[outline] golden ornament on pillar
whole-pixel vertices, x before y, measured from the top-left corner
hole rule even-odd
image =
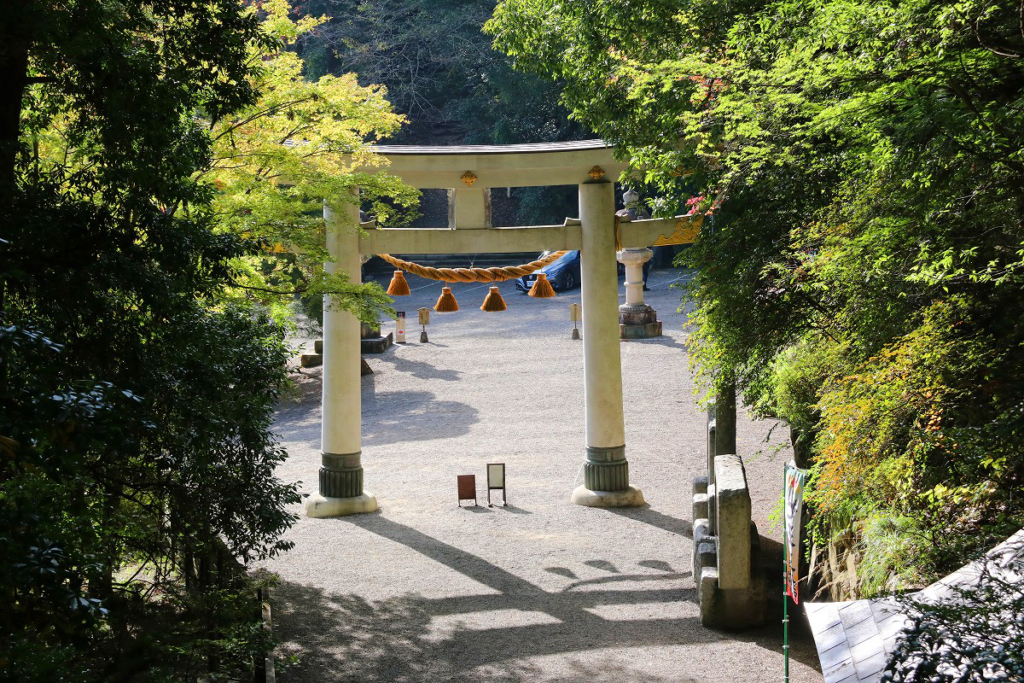
[[[402,270],[396,270],[387,290],[387,294],[391,296],[403,296],[410,295],[411,292]]]
[[[477,180],[477,176],[470,171],[467,171],[462,175],[460,179],[464,182],[467,187],[471,187],[476,180]]]
[[[595,165],[588,173],[590,178],[595,181],[599,180],[605,176],[605,171],[599,166]]]
[[[498,287],[492,286],[480,309],[486,312],[495,312],[507,310],[507,306],[500,294]]]
[[[542,298],[551,298],[557,296],[545,273],[538,273],[536,279],[528,293],[529,297]]]
[[[445,286],[442,290],[442,293],[435,305],[434,310],[439,313],[457,312],[459,307],[450,287]]]

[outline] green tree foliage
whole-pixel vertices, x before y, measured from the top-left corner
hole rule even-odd
[[[247,258],[237,263],[236,288],[228,291],[245,298],[255,297],[286,315],[293,290],[318,303],[330,291],[338,305],[373,323],[384,313],[390,315],[390,301],[377,283],[351,284],[345,274],[328,275],[322,265],[330,259],[324,244],[323,203],[337,207],[357,200],[370,207],[378,222],[386,225],[397,210],[416,204],[419,193],[385,172],[354,172],[355,167],[383,166],[383,158],[372,153],[368,143],[397,132],[405,118],[394,113],[380,85],[360,87],[354,74],[325,75],[311,81],[303,77],[303,60],[289,47],[322,24],[327,18],[293,18],[287,0],[270,0],[259,5],[263,30],[274,42],[250,45],[248,63],[260,66],[249,75],[250,86],[260,94],[256,101],[233,112],[231,116],[208,121],[213,145],[211,161],[195,177],[199,182],[214,186],[213,208],[217,229],[264,242],[270,252],[264,258]],[[357,186],[361,192],[358,200],[351,192]]]
[[[409,118],[409,125],[394,139],[402,144],[498,144],[563,140],[581,136],[585,132],[568,120],[566,109],[560,105],[558,84],[512,71],[507,57],[491,48],[489,39],[480,29],[490,17],[495,4],[493,0],[459,0],[453,3],[434,0],[308,0],[297,5],[300,12],[331,17],[329,21],[299,40],[309,76],[355,72],[363,84],[385,84],[394,107]]]
[[[89,0],[75,3],[17,2],[0,25],[0,69],[9,88],[0,93],[0,522],[0,670],[5,680],[149,680],[194,678],[228,651],[232,631],[224,622],[232,589],[211,563],[221,545],[243,562],[273,555],[289,546],[279,536],[294,520],[287,507],[299,501],[296,489],[275,479],[274,468],[285,457],[269,432],[273,407],[286,378],[283,330],[255,307],[224,303],[221,290],[235,278],[233,263],[262,252],[259,243],[214,230],[211,186],[195,180],[212,156],[208,127],[255,103],[250,55],[275,43],[234,0],[155,0],[145,3]],[[221,658],[224,671],[248,662]],[[50,154],[60,137],[61,156]]]
[[[408,117],[408,124],[392,139],[395,144],[434,145],[533,143],[593,138],[591,130],[570,118],[568,109],[559,102],[562,84],[512,70],[509,58],[491,47],[490,39],[480,30],[494,10],[495,0],[306,0],[296,5],[302,13],[328,16],[331,20],[301,37],[297,46],[307,65],[307,77],[355,72],[362,84],[384,84],[397,111]],[[575,213],[576,191],[568,188],[517,188],[511,193],[518,205],[512,224],[556,223]]]
[[[1024,464],[1018,448],[1024,423],[1024,386],[1018,380],[1024,361],[1022,276],[1024,272],[1024,116],[1023,27],[1018,5],[973,1],[766,0],[620,3],[608,0],[583,5],[545,0],[504,0],[488,28],[518,67],[564,79],[563,99],[586,124],[630,151],[637,173],[663,190],[653,209],[673,213],[691,205],[714,212],[687,260],[698,269],[687,294],[696,302],[690,348],[705,387],[735,379],[759,412],[786,418],[815,458],[816,533],[821,541],[878,511],[920,519],[934,544],[919,544],[922,565],[934,573],[959,563],[967,552],[955,539],[987,544],[1021,521]]]

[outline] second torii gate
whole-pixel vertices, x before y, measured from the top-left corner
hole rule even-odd
[[[600,140],[574,142],[497,146],[428,147],[376,147],[390,162],[389,171],[415,188],[449,189],[449,225],[445,228],[415,229],[375,229],[374,224],[364,224],[365,234],[360,236],[358,204],[347,205],[342,217],[325,210],[328,251],[335,261],[327,265],[328,272],[346,272],[352,282],[360,282],[361,255],[379,254],[492,253],[579,249],[581,253],[586,439],[583,484],[572,493],[572,503],[597,507],[629,507],[645,503],[640,489],[630,485],[624,431],[618,305],[616,250],[692,242],[700,223],[701,216],[621,222],[616,235],[614,181],[627,164],[614,158],[611,147]],[[364,489],[361,456],[360,324],[350,312],[330,307],[325,300],[324,320],[321,464],[318,494],[309,497],[304,508],[309,517],[327,517],[375,511],[377,498]],[[580,219],[567,219],[564,225],[500,228],[490,226],[490,188],[560,185],[578,184]],[[638,289],[642,283],[631,281],[627,271],[627,285]]]

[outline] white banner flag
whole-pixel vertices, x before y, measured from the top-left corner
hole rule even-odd
[[[784,512],[785,518],[785,537],[784,541],[785,563],[785,578],[786,594],[792,597],[794,603],[799,603],[798,592],[799,572],[801,549],[800,537],[801,529],[801,517],[804,483],[806,474],[804,470],[798,469],[795,464],[786,463],[785,470]]]

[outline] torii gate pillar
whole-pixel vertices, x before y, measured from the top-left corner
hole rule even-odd
[[[586,460],[584,466],[584,484],[573,491],[571,502],[592,507],[624,507],[644,505],[644,499],[640,490],[630,486],[625,447],[618,309],[618,286],[616,254],[614,183],[599,180],[579,185],[579,202],[582,233],[581,256],[581,280],[583,315],[584,369],[586,428]]]
[[[308,517],[330,517],[375,511],[378,506],[375,496],[363,490],[363,469],[361,465],[361,411],[360,322],[354,315],[332,305],[331,297],[324,296],[323,328],[324,338],[322,400],[321,463],[319,473],[319,493],[310,496],[304,505]],[[359,221],[359,205],[354,202],[345,206],[345,220],[340,220],[325,205],[324,214],[327,230],[326,241],[328,252],[335,261],[324,265],[328,273],[347,272],[351,283],[358,284],[361,277],[358,225]]]

